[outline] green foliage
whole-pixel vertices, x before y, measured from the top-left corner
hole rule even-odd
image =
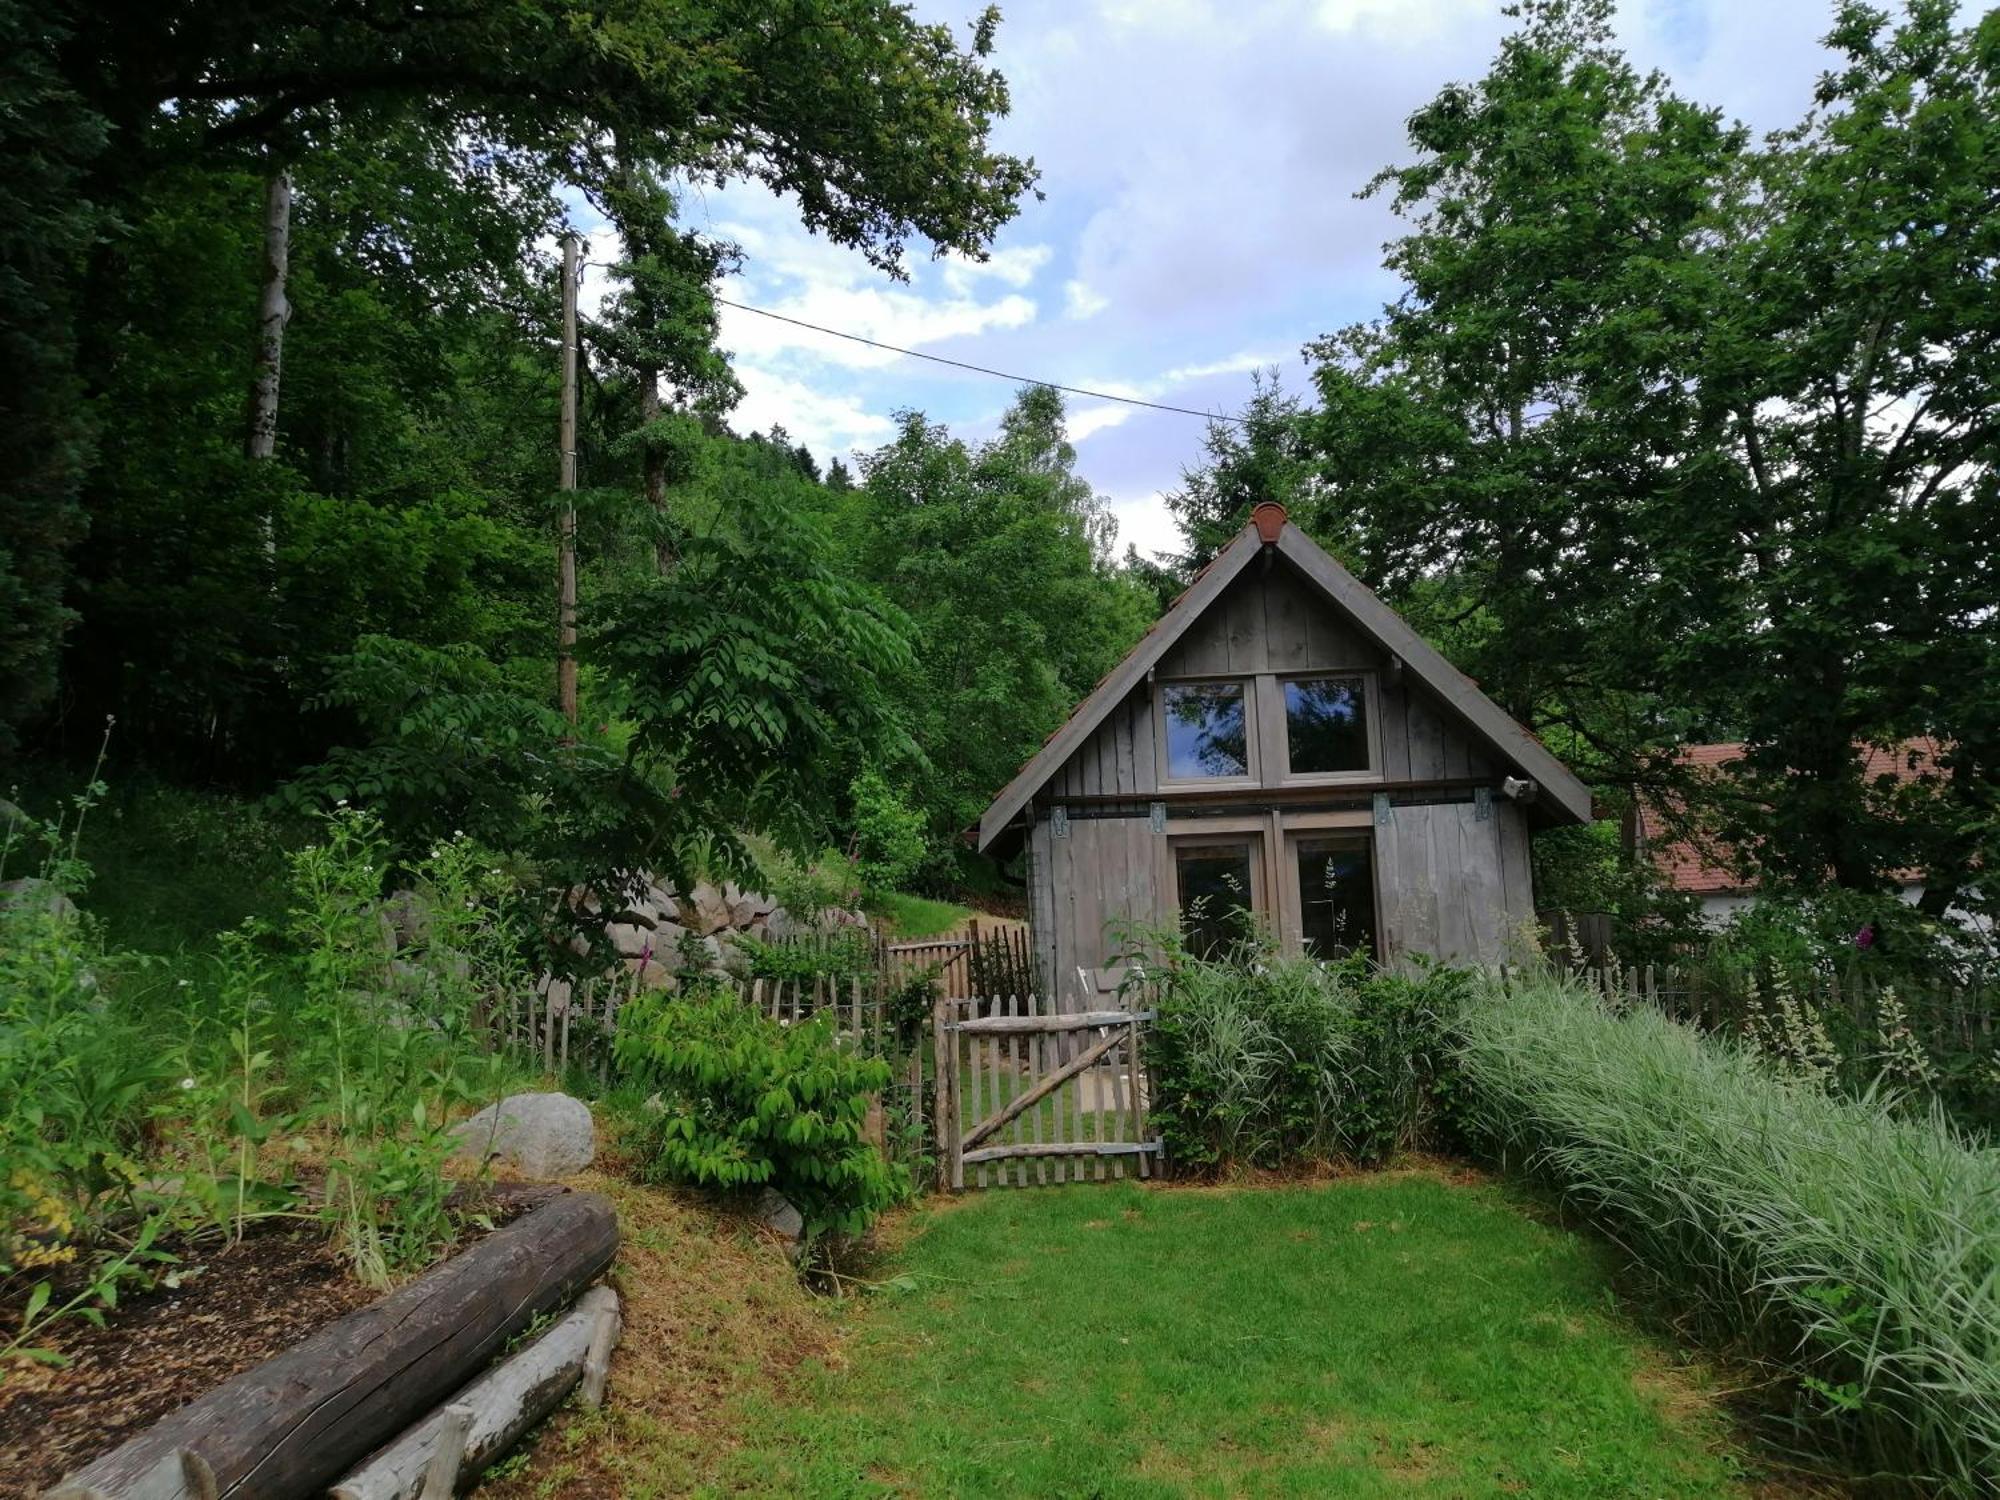
[[[1149,1043],[1150,1115],[1176,1168],[1199,1171],[1282,1167],[1344,1158],[1373,1163],[1429,1141],[1437,1124],[1439,1098],[1450,1087],[1440,1053],[1443,1031],[1465,981],[1458,971],[1433,970],[1416,979],[1376,970],[1360,958],[1327,963],[1247,943],[1218,958],[1196,959],[1168,940],[1157,957],[1141,961],[1146,980],[1154,985],[1158,1017]]]
[[[960,834],[1081,697],[1135,641],[1158,607],[1147,586],[1112,567],[1107,558],[1106,506],[1074,471],[1074,454],[1063,434],[1061,397],[1043,387],[1021,394],[994,440],[975,450],[915,413],[905,414],[898,440],[863,459],[864,484],[835,511],[843,538],[860,571],[909,616],[915,649],[913,668],[897,690],[910,731],[924,751],[923,763],[878,762],[901,798],[924,813],[930,849],[926,879],[949,884],[960,858]]]
[[[1463,1079],[1463,1120],[1483,1143],[1561,1186],[1568,1199],[1605,1225],[1683,1315],[1797,1378],[1799,1405],[1820,1446],[1845,1445],[1868,1471],[1893,1477],[1914,1494],[1987,1495],[2000,1476],[2000,1164],[1936,1119],[1906,1119],[1773,1076],[1763,1062],[1641,1008],[1618,1014],[1578,987],[1545,976],[1504,984],[1493,980],[1462,1018],[1456,1052]]]
[[[816,981],[827,980],[841,985],[858,978],[870,978],[875,972],[874,940],[865,929],[849,927],[824,934],[774,941],[762,941],[744,932],[732,939],[746,959],[750,977],[786,984],[810,986]]]
[[[1319,410],[1295,417],[1315,457],[1295,516],[1342,552],[1506,707],[1601,782],[1698,802],[1770,884],[1883,891],[1899,869],[1922,868],[1934,910],[1967,899],[1995,833],[1992,602],[2000,593],[1989,536],[2000,524],[2000,483],[1990,465],[1968,462],[2000,433],[1990,362],[1994,313],[1988,272],[2000,235],[1988,202],[2000,149],[2000,90],[1991,17],[1956,30],[1951,5],[1913,0],[1895,18],[1855,3],[1838,5],[1829,43],[1838,55],[1806,122],[1763,143],[1630,64],[1614,45],[1607,0],[1534,0],[1480,81],[1450,86],[1409,120],[1413,159],[1374,180],[1412,224],[1387,259],[1408,289],[1377,320],[1338,331],[1317,344]],[[1750,747],[1732,797],[1692,784],[1664,751],[1679,741],[1727,738]],[[1863,776],[1863,749],[1930,735],[1943,752],[1922,785],[1894,791]],[[1221,452],[1195,498],[1227,493],[1240,456]]]
[[[634,1086],[658,1089],[663,1109],[643,1112],[637,1130],[645,1154],[642,1170],[651,1179],[730,1189],[769,1185],[799,1209],[809,1236],[862,1233],[883,1210],[909,1194],[908,1168],[887,1162],[862,1133],[870,1097],[889,1086],[889,1065],[842,1049],[824,1017],[789,1026],[767,1019],[727,989],[699,989],[678,997],[655,992],[640,996],[622,1012],[615,1047],[618,1062]]]
[[[606,693],[619,716],[632,723],[627,758],[666,798],[670,850],[676,833],[713,840],[710,858],[747,872],[752,861],[736,830],[755,829],[794,852],[820,847],[846,781],[838,771],[865,756],[906,757],[915,754],[889,700],[887,682],[909,669],[910,651],[899,613],[841,571],[817,523],[769,498],[735,508],[680,540],[676,565],[664,576],[640,576],[602,602],[589,653],[606,674]]]
[[[901,889],[914,875],[926,856],[925,820],[921,812],[910,807],[879,772],[870,767],[857,777],[851,788],[855,868],[867,889],[890,891]]]

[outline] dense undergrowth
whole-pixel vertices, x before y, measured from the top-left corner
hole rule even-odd
[[[1457,1024],[1461,1122],[1475,1140],[1511,1165],[1552,1183],[1622,1245],[1675,1311],[1794,1378],[1804,1445],[1814,1452],[1835,1451],[1919,1494],[1990,1495],[2000,1486],[2000,1156],[1972,1144],[1940,1117],[1893,1113],[1885,1099],[1849,1100],[1776,1070],[1749,1050],[1713,1040],[1644,1008],[1617,1008],[1573,983],[1544,975],[1483,984]]]
[[[99,1320],[126,1295],[177,1274],[177,1254],[204,1244],[232,1244],[265,1220],[314,1222],[336,1241],[362,1280],[379,1285],[447,1250],[461,1229],[442,1167],[453,1143],[446,1129],[453,1114],[502,1092],[520,1070],[475,1034],[482,999],[524,982],[506,901],[487,857],[463,839],[435,845],[408,872],[428,914],[421,941],[390,954],[380,904],[389,852],[373,819],[345,808],[323,820],[316,839],[284,856],[283,912],[227,930],[208,948],[165,956],[122,947],[74,903],[92,881],[79,833],[101,791],[91,788],[53,822],[12,821],[0,849],[0,872],[31,882],[0,908],[0,1249],[0,1303],[13,1313],[0,1353],[54,1360],[46,1337],[65,1316]]]

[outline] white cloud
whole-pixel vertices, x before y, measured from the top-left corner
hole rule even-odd
[[[948,289],[963,294],[971,291],[980,279],[992,278],[1014,288],[1026,287],[1054,253],[1045,243],[992,250],[983,262],[954,253],[943,258],[942,281]]]
[[[1090,318],[1111,306],[1109,299],[1094,290],[1086,283],[1077,279],[1072,279],[1065,283],[1065,313],[1067,317],[1078,320]]]
[[[888,417],[870,410],[858,396],[838,394],[752,366],[738,366],[745,394],[731,415],[731,425],[741,432],[768,431],[773,425],[782,426],[795,442],[805,442],[822,460],[858,447],[874,447],[890,439],[896,426]]]
[[[1032,299],[1013,293],[988,303],[964,297],[933,299],[911,291],[818,283],[789,296],[758,298],[753,304],[785,317],[903,348],[912,348],[996,329],[1018,328],[1033,321],[1038,308]],[[786,353],[800,353],[827,364],[858,369],[877,368],[898,362],[898,354],[731,307],[722,308],[720,344],[742,361],[765,364]]]
[[[1071,410],[1067,413],[1066,430],[1071,443],[1079,443],[1095,434],[1121,425],[1137,414],[1140,409],[1123,404],[1104,403]]]

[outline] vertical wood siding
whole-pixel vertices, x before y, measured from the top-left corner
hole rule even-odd
[[[1116,947],[1106,928],[1120,922],[1159,923],[1173,918],[1171,862],[1163,835],[1153,834],[1145,817],[1070,818],[1065,839],[1052,836],[1045,797],[1151,798],[1161,783],[1152,693],[1142,685],[1117,707],[1051,779],[1028,841],[1030,916],[1037,962],[1065,1008],[1079,1003],[1077,971],[1109,968]],[[1497,761],[1429,693],[1386,680],[1387,660],[1308,583],[1281,566],[1250,571],[1226,591],[1160,663],[1159,677],[1350,669],[1375,670],[1382,778],[1389,782],[1474,777],[1499,779]],[[1526,817],[1522,809],[1495,796],[1483,820],[1472,803],[1394,807],[1388,826],[1374,829],[1380,914],[1389,954],[1427,953],[1449,960],[1495,962],[1506,956],[1509,941],[1533,916]]]

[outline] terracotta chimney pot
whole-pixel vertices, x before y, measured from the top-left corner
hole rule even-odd
[[[1276,543],[1288,518],[1286,509],[1279,503],[1272,501],[1263,501],[1252,508],[1251,519],[1263,544],[1269,546]]]

